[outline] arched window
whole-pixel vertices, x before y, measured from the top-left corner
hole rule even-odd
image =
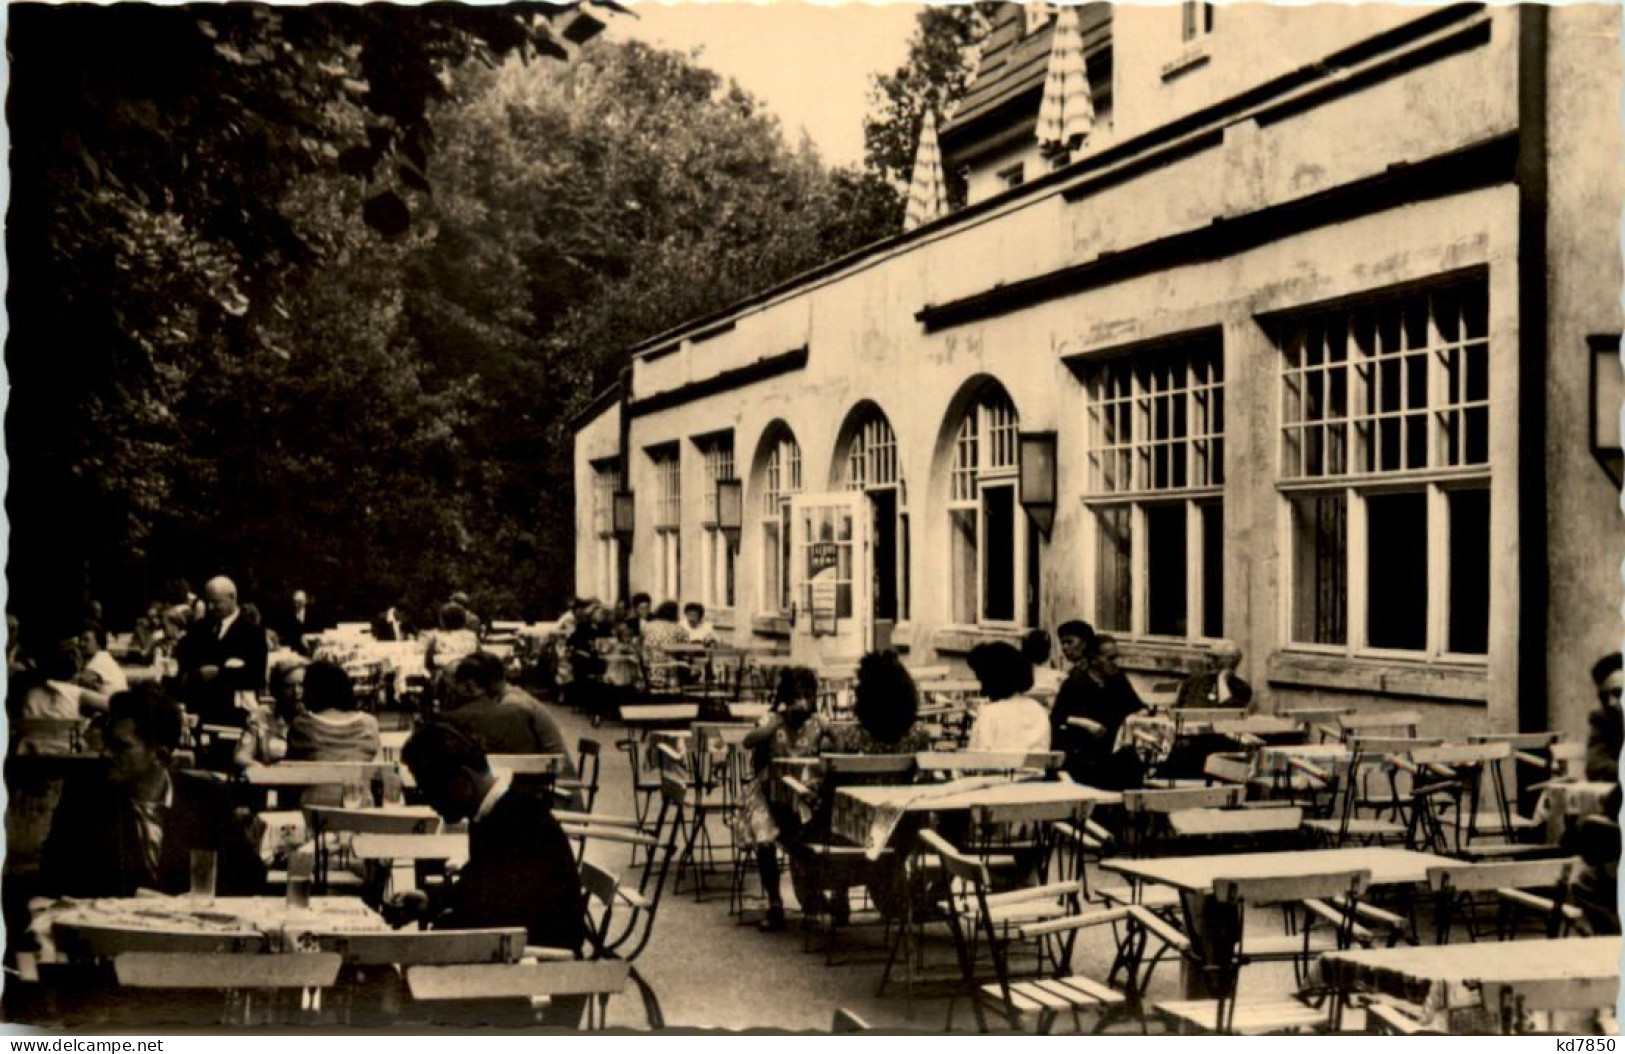
[[[801,452],[794,435],[785,427],[770,433],[758,483],[759,501],[756,510],[758,536],[761,540],[761,579],[760,607],[763,614],[787,613],[790,606],[790,586],[788,573],[790,546],[790,497],[802,490]]]
[[[897,622],[909,619],[909,516],[907,510],[907,488],[901,472],[895,433],[883,412],[871,404],[862,409],[846,430],[845,449],[837,452],[836,464],[844,472],[838,484],[846,489],[862,491],[868,495],[873,513],[872,553],[874,590],[873,607],[875,620]]]
[[[1017,499],[1019,456],[1019,421],[1015,408],[1001,388],[990,383],[966,409],[957,427],[949,470],[950,566],[953,619],[959,624],[1016,623],[1022,606],[1018,597],[1028,544]]]

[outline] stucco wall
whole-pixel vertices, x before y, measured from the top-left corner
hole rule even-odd
[[[1547,383],[1548,561],[1550,589],[1548,700],[1550,727],[1577,734],[1585,729],[1585,713],[1596,703],[1586,671],[1599,654],[1620,647],[1621,566],[1625,545],[1617,492],[1589,452],[1589,334],[1619,334],[1622,324],[1619,220],[1625,200],[1625,174],[1621,171],[1621,10],[1611,6],[1560,6],[1549,9],[1551,87],[1548,95],[1550,200],[1548,242],[1550,316]]]

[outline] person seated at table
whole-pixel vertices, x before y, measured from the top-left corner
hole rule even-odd
[[[1591,673],[1598,699],[1598,707],[1589,713],[1585,765],[1586,780],[1601,782],[1612,782],[1619,780],[1619,759],[1625,740],[1625,713],[1622,709],[1621,698],[1625,688],[1625,663],[1620,652],[1613,652],[1604,656],[1593,665]]]
[[[1067,674],[1050,665],[1051,643],[1049,634],[1044,629],[1033,629],[1023,636],[1020,649],[1022,655],[1032,666],[1033,687],[1052,694],[1058,692]]]
[[[458,590],[452,593],[449,602],[458,606],[464,611],[466,626],[475,634],[477,638],[483,636],[485,627],[482,618],[473,610],[471,596],[465,591]]]
[[[744,849],[754,848],[761,885],[769,907],[758,927],[765,931],[780,931],[786,926],[778,857],[778,843],[794,844],[801,824],[794,810],[775,802],[768,791],[777,774],[772,763],[774,759],[816,756],[821,742],[827,737],[827,726],[815,712],[819,687],[816,672],[804,666],[781,670],[769,712],[744,738],[743,747],[752,752],[753,773],[733,822],[736,843]]]
[[[379,726],[374,715],[358,710],[351,678],[339,665],[319,660],[305,667],[303,685],[305,710],[289,723],[287,756],[289,760],[328,762],[370,762],[376,759],[380,750]]]
[[[403,747],[402,757],[426,802],[448,823],[469,822],[468,860],[453,879],[431,893],[413,889],[386,902],[386,918],[397,925],[420,919],[436,930],[524,927],[529,944],[579,953],[586,936],[582,890],[573,849],[547,802],[511,786],[509,780],[493,775],[486,754],[472,737],[449,725],[437,721],[421,727]],[[569,1009],[554,1002],[547,1023],[571,1024]]]
[[[630,602],[630,619],[632,627],[632,636],[641,638],[643,626],[650,618],[653,604],[652,599],[648,593],[639,592],[633,595]]]
[[[635,617],[629,615],[614,624],[612,636],[601,639],[597,645],[603,663],[602,690],[589,714],[594,728],[598,727],[606,713],[617,713],[620,707],[635,701],[640,669]]]
[[[717,643],[718,639],[715,628],[705,619],[706,613],[704,606],[696,602],[689,602],[683,606],[684,623],[680,626],[681,639],[687,643],[709,645]]]
[[[1065,752],[1065,771],[1075,782],[1108,789],[1121,790],[1139,786],[1143,778],[1137,753],[1131,748],[1114,749],[1123,723],[1129,716],[1147,708],[1118,664],[1119,650],[1114,637],[1101,634],[1092,641],[1090,662],[1076,668],[1063,684],[1050,715],[1053,749]]]
[[[1049,750],[1051,737],[1049,715],[1044,706],[1025,693],[1032,687],[1032,666],[1016,648],[1004,641],[978,644],[969,653],[968,662],[986,700],[980,707],[970,733],[968,747],[969,751],[1010,752],[1043,752]]]
[[[129,689],[129,682],[121,666],[108,649],[108,634],[100,622],[85,622],[77,640],[83,666],[77,683],[94,691],[109,695]]]
[[[82,897],[130,897],[143,888],[170,894],[186,893],[190,887],[190,851],[211,850],[217,854],[216,893],[223,896],[253,896],[262,893],[266,870],[235,812],[227,784],[170,770],[184,722],[181,707],[151,684],[112,697],[101,749],[109,764],[105,774],[70,782],[55,814],[42,859],[42,889],[52,895]]]
[[[279,662],[271,669],[269,689],[271,700],[269,705],[262,704],[251,713],[234,751],[234,764],[240,769],[279,762],[288,756],[288,739],[293,722],[304,713],[304,681],[308,661],[297,658]]]
[[[1181,684],[1175,704],[1177,708],[1220,708],[1231,707],[1248,709],[1253,699],[1253,688],[1234,673],[1242,658],[1242,652],[1236,644],[1227,640],[1218,640],[1211,645],[1207,657],[1207,668],[1192,674]]]
[[[409,635],[409,629],[399,605],[392,605],[375,617],[370,624],[374,639],[383,642],[405,641]]]
[[[890,650],[865,654],[859,663],[853,691],[853,713],[857,723],[831,730],[828,751],[835,753],[873,754],[909,754],[929,751],[931,742],[929,732],[917,724],[919,693],[916,683],[896,652]]]
[[[654,611],[651,617],[642,624],[641,646],[649,687],[669,687],[677,677],[668,671],[671,659],[665,650],[666,646],[685,642],[680,622],[677,602],[668,600],[661,603]]]
[[[532,754],[563,755],[567,769],[572,765],[567,746],[559,727],[543,706],[518,687],[508,685],[503,659],[486,652],[476,652],[460,661],[447,672],[447,706],[439,718],[473,738],[487,754]]]
[[[439,612],[439,628],[428,633],[425,648],[425,668],[432,674],[437,674],[464,657],[478,650],[479,642],[478,635],[470,626],[467,613],[461,605],[451,602],[442,606]]]

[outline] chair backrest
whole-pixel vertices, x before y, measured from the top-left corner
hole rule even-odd
[[[1239,804],[1246,788],[1235,786],[1215,787],[1131,790],[1123,792],[1123,807],[1127,813],[1166,814],[1184,810],[1204,808],[1221,808]]]
[[[468,836],[460,833],[434,834],[358,834],[353,841],[351,851],[357,859],[389,861],[427,861],[466,860],[468,855]]]
[[[1434,891],[1474,892],[1501,889],[1524,889],[1568,886],[1578,872],[1580,859],[1569,858],[1473,863],[1429,868],[1426,873],[1429,888]]]
[[[951,879],[958,879],[984,889],[989,881],[986,869],[982,862],[962,852],[934,830],[928,828],[920,831],[919,836],[920,843],[940,857],[946,874]]]
[[[1279,711],[1279,716],[1297,722],[1312,725],[1332,722],[1355,712],[1355,708],[1348,706],[1314,706],[1308,707],[1287,708]]]
[[[1468,743],[1506,742],[1514,751],[1540,751],[1549,750],[1563,737],[1560,732],[1547,731],[1545,732],[1511,733],[1481,733],[1469,734]]]
[[[273,765],[259,766],[247,770],[245,777],[249,784],[259,786],[309,787],[314,786],[341,786],[358,783],[368,785],[374,777],[397,769],[393,763],[381,762],[314,762],[284,761]]]
[[[421,1002],[601,995],[606,996],[620,993],[625,988],[631,967],[629,962],[617,960],[597,960],[502,964],[483,964],[409,967],[406,972],[407,984],[413,999]]]
[[[977,805],[970,810],[973,824],[981,826],[1050,823],[1067,821],[1082,825],[1088,818],[1092,810],[1093,802],[1054,801],[1049,802],[1004,803]]]
[[[1451,743],[1409,751],[1409,758],[1415,765],[1444,765],[1448,766],[1488,764],[1507,760],[1512,756],[1513,746],[1505,740],[1464,744]]]
[[[916,759],[914,754],[883,755],[839,754],[824,754],[823,758],[827,777],[851,783],[856,778],[891,777],[905,778],[914,771]]]
[[[430,835],[440,832],[441,819],[436,816],[363,809],[351,809],[323,806],[310,806],[309,811],[318,818],[323,828],[331,833],[377,834],[386,835]]]
[[[1351,749],[1367,755],[1397,755],[1406,754],[1413,750],[1439,746],[1444,740],[1437,738],[1427,738],[1369,735],[1361,733],[1346,737],[1346,742]]]
[[[1232,722],[1246,716],[1245,711],[1237,708],[1205,708],[1189,707],[1171,709],[1168,714],[1173,717],[1177,728],[1183,733],[1197,726],[1209,726],[1216,722]]]
[[[120,985],[133,988],[231,989],[326,988],[334,984],[343,961],[338,954],[324,952],[285,954],[180,953],[128,952],[114,958],[115,974]]]
[[[492,773],[504,773],[516,776],[559,776],[568,770],[568,757],[563,754],[489,754],[488,759]]]
[[[504,963],[520,961],[526,945],[527,933],[522,927],[467,930],[406,930],[382,932],[349,932],[312,935],[320,950],[338,954],[346,964],[359,966],[412,965],[438,965],[464,963]]]
[[[862,1017],[844,1008],[839,1008],[834,1011],[831,1027],[832,1034],[849,1034],[869,1031],[871,1027]]]
[[[1168,814],[1168,822],[1175,834],[1186,837],[1212,837],[1230,835],[1252,835],[1282,833],[1296,831],[1301,827],[1303,809],[1295,807],[1256,809],[1223,809],[1201,808],[1177,811]]]
[[[1243,903],[1249,906],[1297,902],[1313,899],[1327,899],[1348,896],[1359,897],[1370,884],[1371,873],[1368,869],[1317,874],[1215,879],[1212,889],[1216,901],[1227,904]]]
[[[581,864],[580,878],[583,891],[584,902],[583,909],[589,929],[589,939],[595,950],[602,951],[609,934],[613,919],[620,886],[619,876],[584,859]]]
[[[190,954],[252,954],[263,950],[265,941],[262,933],[251,929],[211,932],[111,925],[74,924],[56,926],[57,942],[79,958],[108,960],[129,953]]]
[[[961,752],[926,752],[915,755],[917,766],[922,772],[1005,772],[1026,769],[1041,769],[1047,772],[1057,770],[1064,761],[1064,753],[1058,751],[1026,752],[965,751]]]
[[[1300,723],[1287,718],[1270,715],[1237,716],[1232,712],[1231,718],[1215,720],[1212,725],[1212,731],[1217,734],[1236,736],[1245,734],[1258,735],[1278,735],[1301,732]]]
[[[1422,720],[1418,712],[1409,710],[1387,711],[1357,712],[1341,716],[1338,720],[1338,724],[1346,739],[1348,734],[1366,732],[1378,729],[1391,730],[1413,737]]]

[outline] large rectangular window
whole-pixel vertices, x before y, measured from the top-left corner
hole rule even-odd
[[[619,579],[620,552],[618,540],[613,531],[613,506],[614,496],[621,486],[621,474],[617,458],[594,463],[592,514],[596,580],[595,587],[599,596],[607,602],[612,602],[621,596],[621,583]]]
[[[1222,633],[1224,433],[1223,351],[1217,334],[1203,335],[1160,347],[1098,361],[1086,368],[1085,383],[1088,396],[1087,504],[1092,513],[1096,538],[1095,611],[1097,626],[1121,634],[1191,638],[1216,637]]]
[[[735,480],[734,451],[732,433],[704,438],[699,445],[703,456],[706,511],[702,524],[702,602],[711,610],[731,610],[734,604],[735,566],[737,552],[734,542],[720,526],[718,483]]]
[[[676,444],[649,451],[655,478],[655,516],[657,585],[662,600],[680,600],[680,538],[681,514],[680,449]]]
[[[1352,652],[1403,652],[1422,656],[1486,654],[1488,633],[1489,389],[1488,292],[1482,277],[1385,295],[1350,306],[1306,311],[1272,325],[1281,354],[1281,489],[1291,513],[1290,640]]]
[[[1019,457],[1019,425],[1014,406],[1002,391],[992,386],[965,410],[957,431],[949,473],[950,569],[954,621],[964,625],[1018,623],[1017,583],[1024,582],[1026,534],[1014,496]]]
[[[761,543],[762,576],[761,611],[764,615],[787,613],[790,607],[790,587],[788,577],[790,541],[790,497],[801,491],[801,457],[797,441],[786,432],[770,447],[763,471],[761,497],[758,512]]]

